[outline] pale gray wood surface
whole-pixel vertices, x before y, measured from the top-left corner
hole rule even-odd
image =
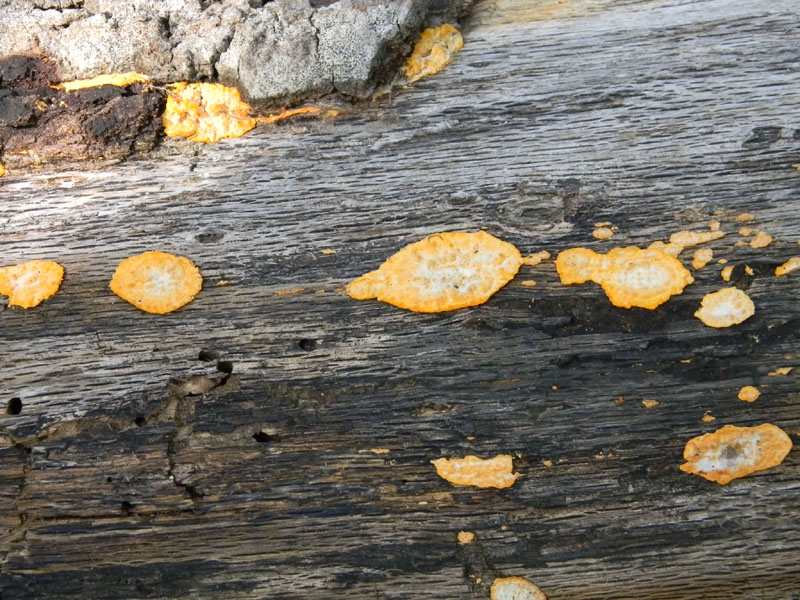
[[[447,71],[335,120],[286,123],[209,147],[169,141],[158,155],[99,169],[9,175],[0,181],[0,265],[41,257],[60,261],[68,272],[60,293],[35,310],[0,310],[1,404],[20,398],[21,414],[0,416],[0,519],[3,598],[481,598],[494,574],[527,576],[555,599],[800,598],[800,463],[796,449],[779,468],[721,486],[678,471],[685,440],[727,424],[777,423],[798,442],[800,276],[767,277],[769,269],[800,252],[800,118],[800,6],[787,0],[768,3],[711,0],[704,2],[499,2],[486,4],[465,32],[466,46]],[[695,274],[697,282],[657,311],[614,309],[596,285],[561,287],[551,263],[528,268],[484,306],[440,315],[416,315],[381,303],[352,301],[338,289],[406,244],[436,231],[484,229],[529,251],[643,245],[683,228],[702,229],[715,217],[730,234],[710,245],[733,266],[753,265],[757,275],[748,290],[758,309],[754,318],[730,330],[711,330],[692,316],[704,294],[722,286],[716,262]],[[206,285],[194,303],[167,317],[141,313],[108,291],[108,281],[120,259],[151,248],[190,256],[202,270]],[[428,462],[435,457],[512,452],[523,478],[507,491],[455,488],[437,477]],[[751,211],[776,241],[764,250],[734,246],[739,211]],[[205,396],[186,396],[169,379],[217,375],[216,359],[232,363],[233,375]],[[600,220],[620,227],[614,240],[598,243],[589,233]],[[739,387],[758,384],[764,395],[752,405],[736,400]],[[454,537],[461,528],[477,532],[478,545],[459,549]],[[776,366],[798,366],[788,377],[767,377]],[[662,402],[651,410],[640,405],[643,397]],[[718,418],[713,424],[699,421],[706,410]]]

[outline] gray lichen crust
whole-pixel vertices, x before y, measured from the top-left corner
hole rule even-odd
[[[368,96],[392,68],[396,68],[421,28],[448,19],[457,19],[471,0],[339,0],[335,2],[314,0],[221,0],[213,1],[185,0],[0,0],[0,51],[4,55],[23,54],[51,57],[60,67],[63,80],[91,77],[108,72],[140,71],[160,82],[209,79],[237,86],[252,103],[338,92],[357,97]]]

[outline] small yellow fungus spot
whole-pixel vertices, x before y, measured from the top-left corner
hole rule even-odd
[[[706,422],[712,422],[716,420],[716,417],[715,417],[708,412],[707,412],[701,417],[701,421]]]
[[[280,290],[274,293],[277,296],[283,296],[300,294],[306,290],[303,288],[295,288],[291,289],[285,290]]]
[[[721,277],[724,281],[729,282],[731,278],[734,267],[732,266],[727,266],[721,270]]]
[[[753,315],[755,310],[753,302],[743,291],[733,287],[729,287],[705,295],[701,302],[701,307],[693,314],[706,325],[711,327],[720,328],[727,327],[741,323]]]
[[[613,249],[603,256],[590,250],[579,248],[567,250],[560,253],[556,261],[556,268],[563,284],[582,283],[591,280],[600,284],[611,302],[616,306],[627,308],[635,306],[649,309],[653,309],[665,302],[673,295],[680,294],[686,286],[694,281],[690,273],[676,258],[658,250],[628,247]]]
[[[546,596],[538,586],[526,579],[521,577],[496,578],[490,589],[490,600],[547,600]]]
[[[138,308],[149,313],[165,314],[173,311],[192,301],[202,288],[202,277],[198,269],[190,259],[162,252],[149,251],[123,260],[117,268],[109,285],[113,292]]]
[[[669,239],[670,243],[678,244],[684,247],[694,246],[721,238],[725,236],[725,232],[719,230],[703,232],[695,232],[686,230],[682,230],[671,235]]]
[[[746,275],[753,276],[755,272],[754,271],[749,265],[745,265],[745,271]]]
[[[544,466],[549,467],[553,466],[553,464],[552,460],[543,460],[542,463]]]
[[[371,448],[370,451],[371,453],[379,455],[386,454],[390,453],[390,450],[387,448]]]
[[[457,535],[457,539],[459,544],[468,544],[473,542],[475,538],[475,533],[470,531],[459,531]]]
[[[767,246],[772,243],[773,239],[771,235],[763,232],[760,232],[751,240],[749,245],[753,248],[762,248]]]
[[[68,92],[76,90],[107,85],[111,85],[119,87],[124,87],[136,83],[146,83],[151,79],[146,75],[134,72],[127,72],[125,73],[105,74],[97,76],[93,78],[64,82],[57,86]]]
[[[440,477],[455,485],[470,486],[485,488],[491,487],[500,489],[510,487],[520,475],[513,472],[513,464],[511,455],[500,454],[492,458],[482,459],[473,455],[453,459],[441,458],[431,461]]]
[[[756,387],[752,386],[743,386],[739,391],[737,396],[739,400],[752,403],[757,400],[760,395],[760,391]]]
[[[748,237],[753,234],[755,230],[749,227],[742,227],[738,230],[738,234],[742,237]]]
[[[754,215],[750,213],[741,213],[741,214],[737,216],[734,220],[737,222],[750,222],[755,220],[756,219],[755,215]]]
[[[551,388],[551,390],[556,391],[559,389],[557,385],[552,385]]]
[[[796,163],[791,165],[795,170],[800,171],[800,163]]]
[[[0,177],[3,177],[7,172],[7,170],[3,164],[0,164]]]
[[[707,265],[713,258],[713,250],[708,248],[701,249],[697,249],[693,255],[692,266],[695,270],[701,269]]]
[[[325,255],[332,255],[336,254],[336,250],[329,248],[327,248],[322,250],[322,254]]]
[[[240,92],[235,88],[212,83],[195,83],[180,82],[171,84],[162,121],[166,135],[170,137],[188,136],[189,141],[206,142],[215,142],[224,138],[236,138],[251,130],[256,124],[256,120],[248,114],[251,107],[241,100]]]
[[[63,267],[54,261],[34,260],[0,269],[0,293],[9,297],[8,306],[18,306],[25,309],[37,306],[57,292],[61,284],[64,273]]]
[[[717,220],[713,220],[708,223],[708,225],[709,229],[713,231],[718,231],[719,230],[721,225],[719,221]]]
[[[540,252],[533,254],[528,255],[522,258],[522,264],[529,266],[535,266],[548,259],[552,256],[548,251],[540,251]]]
[[[739,240],[740,241],[736,241],[734,245],[735,246],[739,247],[740,246],[746,246],[747,244],[747,242]]]
[[[718,260],[717,263],[723,265],[728,263],[728,260],[724,258],[722,258]]]
[[[219,280],[216,285],[219,286],[226,286],[230,284],[231,283],[227,280]]]
[[[430,28],[423,31],[404,67],[404,73],[409,82],[415,82],[422,78],[438,73],[453,61],[455,55],[463,46],[463,39],[459,31],[451,25],[446,24],[435,28]]]
[[[620,396],[621,397],[616,398],[614,401],[616,405],[621,405],[625,403],[625,398]]]
[[[787,262],[775,268],[775,276],[783,276],[794,272],[800,269],[800,257],[791,257]]]
[[[525,287],[535,287],[536,285],[536,281],[532,280],[524,280],[520,282],[520,286],[521,285]]]
[[[768,376],[780,376],[789,374],[793,369],[795,367],[780,367],[773,371],[768,373]]]
[[[696,437],[688,441],[684,450],[683,457],[687,462],[679,467],[685,472],[695,474],[723,485],[734,479],[742,477],[754,472],[771,468],[780,464],[792,448],[791,438],[782,430],[771,424],[763,424],[756,427],[739,427],[728,424],[715,432]]]
[[[644,407],[648,409],[650,409],[660,405],[660,402],[656,400],[652,399],[643,399],[641,402]]]
[[[692,361],[692,359],[681,359],[680,362],[684,364],[690,364]]]
[[[359,300],[375,298],[402,308],[419,312],[440,312],[482,304],[516,275],[522,263],[522,258],[516,247],[480,230],[474,233],[454,232],[435,234],[403,248],[389,258],[377,270],[367,273],[347,285],[347,295]]]
[[[610,222],[598,222],[600,223],[595,223],[594,226],[595,228],[608,227],[612,226],[612,223]]]
[[[601,240],[605,240],[609,239],[613,237],[614,233],[610,228],[606,227],[599,227],[592,232],[592,236],[596,239]]]

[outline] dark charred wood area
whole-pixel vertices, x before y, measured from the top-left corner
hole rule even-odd
[[[11,169],[92,160],[98,161],[115,160],[151,150],[163,136],[160,119],[165,103],[165,94],[161,91],[138,84],[122,87],[108,85],[66,92],[51,86],[58,81],[52,64],[39,59],[22,57],[10,57],[0,60],[0,163]]]
[[[3,598],[481,599],[496,575],[527,576],[555,600],[799,599],[800,595],[800,455],[795,447],[781,465],[722,486],[679,471],[685,441],[727,425],[774,423],[800,443],[800,273],[775,278],[773,268],[800,252],[800,89],[798,85],[799,11],[795,2],[747,3],[730,0],[669,1],[485,3],[465,30],[465,48],[446,71],[337,120],[305,120],[259,128],[242,138],[204,146],[168,140],[157,154],[103,169],[12,173],[0,180],[0,265],[38,258],[58,260],[68,273],[58,294],[33,310],[0,309],[0,406],[0,586]],[[406,244],[438,231],[484,229],[528,252],[647,244],[682,229],[705,230],[713,218],[728,235],[711,243],[715,261],[693,274],[697,282],[654,311],[614,308],[597,285],[562,286],[550,261],[521,273],[483,306],[436,315],[414,314],[382,303],[348,299],[340,288]],[[149,249],[190,256],[204,273],[204,289],[192,303],[168,316],[144,314],[111,293],[107,283],[120,260]],[[456,487],[438,478],[429,462],[436,457],[512,453],[520,479],[506,491]],[[745,288],[757,307],[753,318],[728,329],[709,329],[693,316],[705,294],[727,285]],[[771,233],[775,242],[761,250],[737,244],[742,211],[757,216],[748,226]],[[606,220],[620,229],[609,242],[592,239],[593,224]],[[742,385],[757,385],[763,394],[754,404],[736,399]],[[719,258],[735,267],[731,284],[721,281]],[[474,544],[458,545],[458,530],[475,531]],[[796,367],[787,376],[768,375],[784,366]]]

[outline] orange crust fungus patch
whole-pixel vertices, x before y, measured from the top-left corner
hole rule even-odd
[[[783,276],[794,272],[800,269],[800,257],[791,257],[787,262],[775,268],[775,276]]]
[[[753,315],[755,311],[753,302],[744,291],[730,287],[705,295],[701,302],[701,307],[695,312],[694,316],[701,320],[707,326],[718,328],[727,327],[741,323]]]
[[[473,542],[475,538],[474,532],[468,531],[459,531],[457,535],[457,539],[459,544],[468,544]]]
[[[721,277],[724,281],[729,282],[731,278],[734,267],[732,266],[727,266],[722,269],[721,273]]]
[[[376,298],[381,301],[409,310],[428,313],[447,311],[482,304],[515,276],[522,263],[522,258],[516,247],[480,230],[474,233],[454,232],[435,234],[403,248],[389,258],[376,270],[368,273],[351,282],[346,289],[349,296],[359,300]]]
[[[769,376],[780,376],[789,374],[792,371],[794,367],[778,367],[780,368],[776,368],[776,370],[772,371],[767,374]]]
[[[490,589],[490,600],[547,600],[546,596],[538,586],[526,579],[521,577],[496,578]]]
[[[754,215],[750,213],[743,213],[739,215],[734,219],[737,222],[750,222],[755,220],[756,219],[755,215]]]
[[[34,260],[0,269],[0,293],[9,297],[8,306],[18,306],[25,309],[37,306],[57,292],[63,279],[64,271],[63,267],[54,261]]]
[[[550,252],[546,251],[540,251],[540,252],[524,256],[522,259],[522,264],[529,266],[535,266],[546,260],[548,260],[551,256]]]
[[[453,61],[455,55],[463,46],[463,39],[459,31],[451,25],[445,24],[435,28],[430,28],[423,31],[404,67],[403,71],[409,82],[415,82],[422,78],[438,73]]]
[[[767,246],[771,244],[773,240],[771,235],[763,232],[759,232],[749,243],[750,247],[755,248],[762,248]]]
[[[749,227],[742,227],[738,230],[738,234],[742,237],[748,237],[754,233],[753,229]]]
[[[189,141],[206,142],[215,142],[224,138],[235,138],[241,136],[256,126],[256,119],[249,116],[250,106],[241,100],[240,92],[235,88],[212,83],[195,83],[179,82],[170,85],[165,111],[162,118],[165,134],[170,137],[181,137],[188,136]]]
[[[599,227],[593,230],[592,235],[595,239],[601,240],[605,240],[609,239],[613,237],[614,233],[610,228],[606,227]]]
[[[687,230],[682,230],[671,235],[669,239],[670,243],[686,247],[697,245],[718,239],[723,237],[727,234],[720,230],[713,230],[702,232],[695,232]]]
[[[111,85],[119,87],[124,87],[136,83],[145,83],[150,80],[150,76],[135,72],[127,72],[125,73],[104,74],[88,79],[76,80],[60,83],[59,87],[68,92],[76,90],[107,85]]]
[[[513,461],[510,455],[500,454],[492,458],[482,459],[473,455],[468,455],[463,458],[441,458],[431,461],[440,477],[455,485],[472,486],[483,488],[496,488],[500,489],[510,487],[520,475],[513,472]]]
[[[674,295],[682,293],[683,289],[694,280],[688,270],[674,257],[660,250],[627,247],[613,249],[603,256],[587,249],[581,248],[570,249],[560,253],[556,261],[556,268],[563,284],[583,283],[590,280],[600,284],[611,302],[616,306],[625,308],[636,307],[654,309]]]
[[[719,230],[721,226],[720,222],[716,220],[711,220],[708,224],[709,229],[713,231],[717,231]]]
[[[679,466],[682,471],[698,475],[723,485],[734,479],[779,465],[792,448],[791,438],[782,430],[771,424],[763,424],[756,427],[741,427],[726,425],[715,432],[699,436],[688,441],[684,450],[683,457],[688,462]]]
[[[702,269],[704,267],[713,259],[713,250],[708,248],[703,248],[695,251],[692,262],[692,267],[696,270]]]
[[[202,277],[198,269],[190,259],[162,252],[150,251],[123,260],[117,268],[110,283],[110,289],[120,297],[142,310],[150,313],[165,314],[180,308],[195,298],[202,286]]]
[[[2,164],[0,164],[0,177],[3,177],[7,172],[7,171],[4,165]]]
[[[751,403],[755,401],[760,397],[761,393],[756,387],[752,386],[743,386],[739,391],[737,396],[739,400]]]

